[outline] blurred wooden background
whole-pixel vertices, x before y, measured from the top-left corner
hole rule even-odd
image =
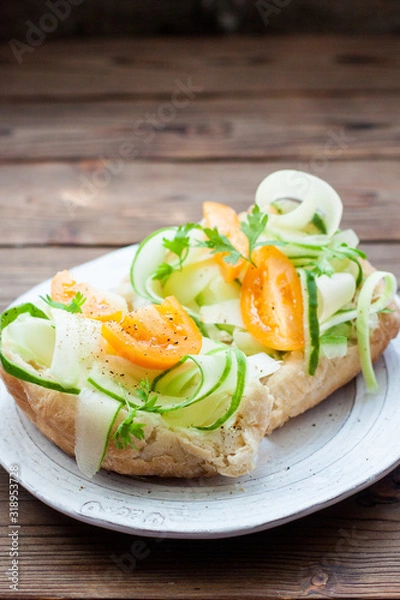
[[[0,7],[0,40],[7,40],[11,38],[24,39],[30,22],[36,25],[48,13],[69,15],[58,19],[57,25],[49,34],[52,38],[68,36],[182,35],[226,33],[253,33],[260,34],[302,32],[361,34],[400,34],[400,0],[291,0],[19,0],[15,2],[7,2],[3,0]],[[51,19],[47,23],[48,28],[52,30]]]

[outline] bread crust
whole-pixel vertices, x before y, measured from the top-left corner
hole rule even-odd
[[[303,352],[293,352],[287,354],[280,369],[262,381],[268,388],[273,397],[271,416],[266,432],[268,434],[285,424],[289,419],[298,415],[315,406],[335,391],[353,379],[361,370],[358,346],[354,344],[348,348],[347,356],[333,359],[321,358],[315,375],[311,376],[306,373]],[[393,303],[389,306],[394,312],[379,314],[378,323],[371,336],[371,355],[373,362],[383,353],[390,341],[398,334],[400,326],[400,312],[397,304]]]
[[[219,474],[232,477],[237,477],[252,471],[258,448],[268,424],[272,400],[267,388],[259,382],[254,382],[249,385],[238,410],[225,425],[213,431],[202,431],[186,428],[168,428],[159,415],[144,413],[140,414],[140,422],[145,424],[145,440],[135,440],[136,449],[130,446],[125,449],[119,450],[111,438],[102,466],[105,469],[126,475],[136,475],[189,478]],[[18,379],[7,373],[0,366],[0,374],[18,406],[42,433],[65,452],[73,456],[75,452],[75,422],[78,400],[76,396],[50,390]]]

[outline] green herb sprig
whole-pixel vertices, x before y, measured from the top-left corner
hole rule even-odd
[[[141,381],[136,391],[136,395],[143,405],[133,405],[129,403],[123,390],[125,402],[128,413],[124,420],[119,425],[113,436],[118,449],[125,449],[129,445],[136,449],[138,448],[134,443],[133,438],[141,440],[145,438],[144,427],[147,425],[144,423],[140,423],[135,420],[137,416],[137,411],[154,412],[158,412],[160,407],[156,405],[157,399],[157,394],[151,395],[151,388],[149,380],[146,378]]]
[[[191,223],[186,224],[178,227],[175,235],[172,240],[165,238],[163,240],[163,246],[169,251],[176,255],[178,260],[175,264],[164,262],[159,265],[152,278],[154,280],[159,280],[163,286],[165,285],[171,275],[176,271],[182,270],[184,262],[188,254],[190,247],[190,238],[189,233],[194,229],[199,227],[198,225]]]
[[[126,406],[128,413],[124,420],[122,421],[113,435],[117,449],[126,449],[129,445],[136,449],[138,449],[133,440],[133,438],[140,440],[145,438],[144,428],[146,424],[135,421],[137,410],[136,406],[132,408],[126,400]]]
[[[82,306],[87,300],[79,290],[69,304],[58,302],[52,299],[48,294],[45,296],[41,296],[39,297],[51,307],[61,309],[73,314],[82,313]]]
[[[321,253],[317,261],[311,261],[310,265],[314,274],[318,276],[325,274],[326,275],[331,276],[335,271],[330,261],[336,258],[337,259],[342,260],[346,258],[353,262],[357,267],[356,287],[358,288],[362,282],[363,276],[363,271],[362,266],[360,263],[360,259],[366,259],[366,254],[362,251],[356,248],[353,248],[344,243],[340,244],[340,245],[333,247],[326,246],[321,249]]]
[[[265,230],[268,219],[268,214],[262,212],[258,205],[254,205],[251,212],[247,214],[246,219],[242,221],[240,229],[245,235],[248,241],[248,255],[246,256],[239,252],[225,235],[220,233],[217,228],[202,228],[208,239],[204,241],[198,241],[196,245],[208,248],[212,254],[219,253],[225,253],[224,260],[226,263],[234,265],[241,259],[254,264],[251,257],[254,249],[259,246],[264,245],[264,242],[260,243],[258,241]]]

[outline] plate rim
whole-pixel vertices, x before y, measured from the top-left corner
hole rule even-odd
[[[384,477],[400,464],[400,453],[392,458],[383,466],[361,481],[328,497],[323,501],[312,502],[307,506],[294,511],[287,515],[273,520],[262,520],[257,524],[244,524],[235,527],[224,525],[216,529],[210,529],[205,526],[200,529],[179,530],[172,528],[124,525],[109,518],[113,515],[106,514],[104,518],[89,515],[67,507],[53,498],[49,498],[23,474],[18,483],[40,501],[52,508],[65,515],[87,524],[118,532],[139,535],[145,537],[179,539],[214,539],[248,535],[257,532],[271,529],[309,515],[333,505],[367,488]],[[138,244],[119,248],[84,263],[71,267],[71,272],[89,269],[93,264],[106,262],[121,257],[125,258],[137,248]],[[36,290],[49,285],[51,279],[46,279],[22,294],[12,302],[10,306],[26,301],[37,294]],[[391,343],[383,355],[384,366],[387,370],[387,362],[386,357],[388,352],[392,351],[397,359],[400,355],[400,334]],[[0,393],[0,403],[4,401],[4,397],[8,396],[13,406],[15,416],[20,412],[11,396],[7,391],[3,382],[1,382]],[[0,463],[9,474],[13,461],[8,461],[0,452]],[[87,480],[81,475],[81,485],[86,486]],[[1,438],[0,447],[7,442]],[[124,266],[125,276],[129,272]],[[63,452],[55,446],[55,451]],[[388,390],[390,386],[389,379],[387,384]]]

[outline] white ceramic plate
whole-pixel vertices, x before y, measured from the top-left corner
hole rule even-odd
[[[0,390],[0,461],[7,470],[17,464],[21,484],[35,496],[57,510],[79,520],[106,528],[146,536],[180,538],[214,538],[245,534],[277,526],[332,504],[370,485],[400,463],[400,339],[396,338],[376,365],[380,393],[367,396],[361,376],[312,410],[293,420],[261,443],[256,469],[249,475],[236,480],[220,477],[190,481],[149,478],[130,478],[102,471],[89,481],[80,474],[73,459],[67,456],[39,433],[17,408],[1,383]],[[127,273],[135,247],[127,247],[73,269],[77,277],[100,287],[114,288]],[[48,291],[49,282],[44,282],[19,298],[15,303],[31,300]]]

